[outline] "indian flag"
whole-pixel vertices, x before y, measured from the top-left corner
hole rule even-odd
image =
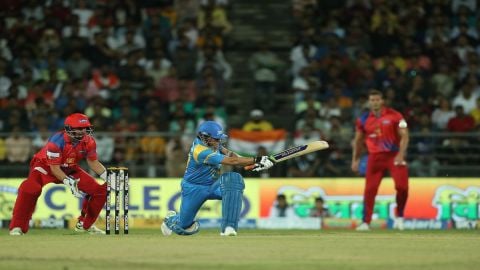
[[[245,131],[238,129],[230,129],[229,134],[228,149],[237,153],[243,156],[255,156],[257,153],[259,147],[262,146],[267,149],[268,154],[273,154],[285,150],[286,144],[287,132],[283,129],[278,129],[270,131]]]

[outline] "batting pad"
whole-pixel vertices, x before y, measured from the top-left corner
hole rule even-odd
[[[236,230],[237,230],[242,206],[243,191],[245,187],[245,184],[243,178],[240,174],[233,172],[229,172],[221,175],[220,182],[220,186],[222,193],[222,222],[221,226],[222,228],[222,233],[228,225]]]

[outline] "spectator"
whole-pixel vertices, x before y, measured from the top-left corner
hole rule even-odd
[[[71,78],[74,79],[86,79],[91,68],[91,63],[85,58],[83,56],[81,52],[77,50],[73,52],[69,60],[67,60],[66,65],[66,70]]]
[[[322,132],[323,134],[327,133],[328,134],[331,128],[330,122],[324,118],[323,117],[319,117],[316,111],[314,110],[310,109],[305,112],[305,113],[302,117],[302,118],[297,121],[295,125],[295,130],[299,131],[305,129],[306,126],[310,127],[314,130],[316,130]]]
[[[6,138],[5,142],[6,156],[7,159],[10,164],[24,164],[30,157],[31,148],[32,144],[31,139],[20,133],[22,132],[21,128],[17,126],[18,127],[14,127],[10,135]]]
[[[449,132],[451,132],[460,133],[473,131],[473,130],[475,126],[475,122],[472,116],[465,114],[464,109],[460,104],[455,107],[455,111],[456,115],[448,121],[447,128]]]
[[[288,204],[286,198],[287,197],[283,194],[278,194],[276,199],[276,203],[271,207],[269,217],[273,217],[288,218],[296,217],[293,207]]]
[[[115,141],[113,137],[109,133],[113,132],[112,128],[104,128],[107,126],[97,125],[99,118],[95,118],[92,123],[97,127],[97,131],[107,131],[105,132],[98,132],[95,137],[96,141],[97,149],[97,154],[100,161],[104,164],[112,164],[114,150],[115,148]]]
[[[165,57],[163,51],[159,50],[156,54],[150,65],[146,66],[145,67],[146,75],[152,78],[153,78],[153,80],[154,86],[158,86],[160,83],[161,79],[167,76],[171,67],[172,67],[172,62]]]
[[[288,169],[287,175],[294,178],[299,177],[303,178],[306,177],[313,177],[318,176],[320,171],[321,161],[316,154],[310,154],[308,155],[304,155],[291,160],[291,163]]]
[[[315,198],[315,206],[310,209],[310,213],[309,216],[312,217],[322,217],[322,218],[331,216],[328,210],[329,209],[324,206],[324,199],[320,196]]]
[[[306,111],[310,109],[313,109],[319,113],[322,106],[321,102],[315,99],[315,97],[313,93],[309,92],[307,92],[303,101],[299,102],[295,107],[295,113],[297,116],[301,115]]]
[[[208,23],[215,28],[224,35],[228,35],[232,30],[232,25],[228,20],[227,15],[224,9],[220,6],[215,5],[211,0],[208,5],[204,6],[200,11],[198,15],[198,19],[197,24],[200,29],[203,29]]]
[[[144,160],[149,164],[154,164],[163,163],[165,156],[165,152],[166,142],[163,137],[158,135],[158,127],[152,123],[147,126],[146,130],[147,134],[140,139],[140,148],[142,152]]]
[[[423,153],[419,155],[410,163],[410,174],[415,177],[433,177],[438,176],[438,170],[439,172],[441,166],[439,161],[436,159],[434,157],[431,153]]]
[[[176,13],[180,21],[187,20],[192,20],[198,13],[200,7],[199,2],[198,0],[185,0],[181,1],[174,1]]]
[[[444,97],[448,97],[453,93],[454,87],[455,79],[450,69],[450,68],[447,63],[442,63],[439,67],[439,71],[432,75],[431,82],[434,89],[435,93],[443,95]]]
[[[249,59],[249,64],[250,70],[254,73],[255,87],[255,92],[253,95],[253,101],[256,107],[262,108],[268,111],[273,107],[274,99],[272,98],[275,94],[276,83],[278,79],[277,74],[284,65],[283,61],[273,52],[270,50],[268,42],[264,41],[259,44],[259,48]]]
[[[108,99],[113,95],[112,90],[113,91],[120,87],[120,80],[119,78],[112,69],[112,67],[107,65],[108,64],[103,64],[100,69],[93,71],[92,78],[89,80],[85,96],[88,98],[96,97],[98,96],[104,99]]]
[[[38,131],[32,141],[33,152],[37,152],[47,143],[49,136],[50,135],[46,126],[40,126]]]
[[[292,87],[294,91],[295,98],[295,106],[305,100],[306,96],[310,95],[314,96],[314,93],[318,92],[318,90],[321,84],[319,80],[312,74],[312,69],[308,67],[303,67],[300,71],[298,75],[294,79],[292,83]]]
[[[182,144],[180,137],[176,136],[169,140],[166,146],[166,160],[165,164],[167,177],[182,177],[185,171],[186,166],[186,162],[185,157],[188,153],[188,149],[185,149],[184,144]]]
[[[317,48],[312,44],[312,42],[307,39],[305,39],[302,43],[296,46],[291,50],[290,55],[290,59],[292,63],[292,72],[293,76],[297,76],[303,68],[307,67],[312,61],[314,56],[317,52]]]
[[[449,100],[441,97],[439,107],[432,112],[431,120],[434,126],[437,130],[446,130],[447,125],[450,119],[454,117],[455,113],[451,108]]]
[[[216,108],[213,106],[210,106],[206,107],[204,112],[201,118],[198,120],[197,127],[198,128],[203,122],[208,121],[214,121],[216,122],[225,129],[227,128],[226,124],[225,119],[221,117],[222,116],[216,114]]]
[[[273,125],[268,121],[264,119],[264,115],[263,111],[258,109],[255,109],[250,112],[250,120],[245,123],[242,128],[245,131],[269,131],[273,130]]]
[[[293,144],[295,145],[299,145],[306,144],[313,141],[322,140],[322,138],[325,138],[321,130],[316,130],[313,126],[309,125],[304,125],[302,129],[296,131],[294,135],[294,139]]]
[[[196,66],[197,73],[200,73],[205,67],[210,67],[214,69],[216,75],[226,81],[230,79],[232,75],[232,70],[231,66],[225,59],[221,50],[216,49],[211,46],[207,46],[201,51],[200,51]]]

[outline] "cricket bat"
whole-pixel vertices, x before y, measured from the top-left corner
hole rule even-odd
[[[314,141],[306,144],[293,147],[272,155],[269,157],[276,163],[281,162],[287,160],[300,156],[308,154],[316,151],[323,150],[329,148],[329,146],[328,142],[324,141]],[[250,170],[254,168],[254,164],[243,167],[246,170]]]

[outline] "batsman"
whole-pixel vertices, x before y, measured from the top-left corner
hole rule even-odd
[[[219,124],[213,121],[204,121],[197,130],[197,136],[193,142],[189,152],[186,170],[181,183],[181,204],[179,213],[172,211],[168,212],[161,227],[162,233],[167,237],[173,232],[179,235],[193,235],[199,231],[199,224],[195,219],[197,212],[206,200],[222,200],[222,211],[221,236],[236,236],[242,207],[242,199],[245,186],[243,178],[240,174],[233,172],[220,173],[221,165],[245,166],[254,165],[253,171],[265,170],[273,166],[274,162],[267,156],[253,157],[242,157],[226,148],[222,144],[227,138]]]

